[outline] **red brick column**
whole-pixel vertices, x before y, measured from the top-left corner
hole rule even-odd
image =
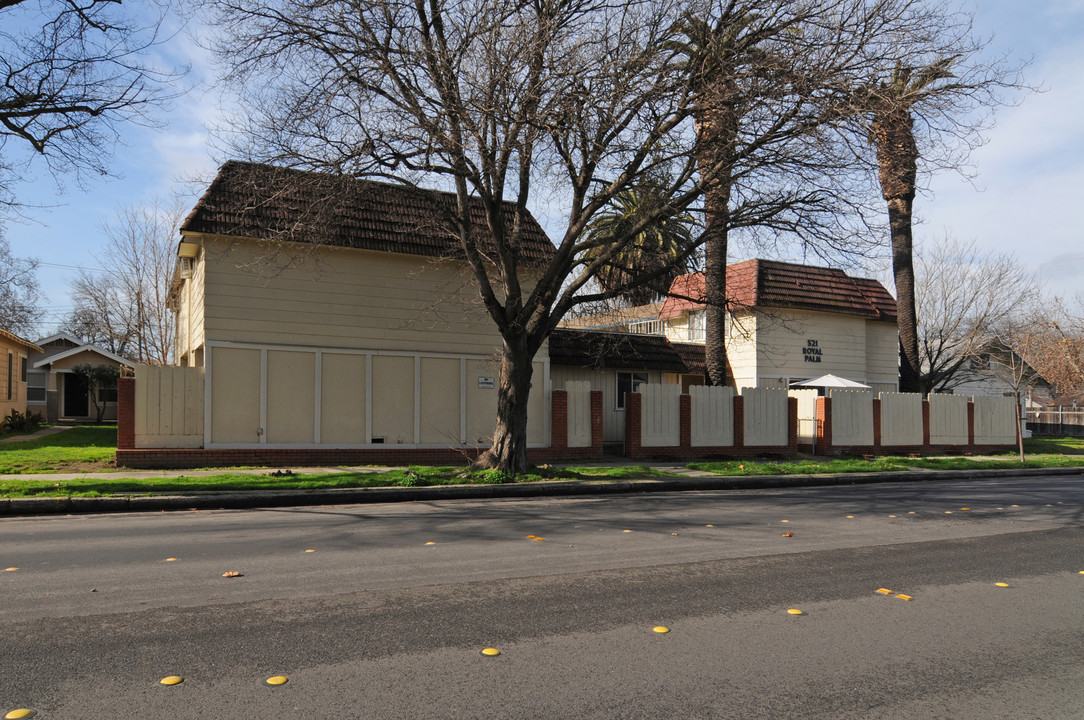
[[[135,401],[135,377],[119,377],[118,381],[117,394],[117,445],[118,449],[135,449],[135,425],[134,421]]]
[[[592,431],[591,430],[592,442],[592,448],[596,452],[597,456],[601,458],[603,454],[604,433],[603,416],[603,392],[599,390],[594,390],[590,392],[591,415]]]
[[[882,404],[880,398],[872,399],[873,441],[874,448],[880,448],[882,440],[882,427],[881,410]]]
[[[967,408],[968,443],[969,448],[975,446],[975,409],[973,401],[968,401]]]
[[[744,448],[744,398],[740,395],[736,394],[733,399],[733,446],[736,451]]]
[[[923,429],[922,440],[924,449],[928,449],[930,446],[931,430],[930,403],[928,399],[924,399],[922,402],[922,417]]]
[[[553,390],[551,394],[551,448],[568,448],[567,408],[567,390]]]
[[[798,448],[799,436],[798,405],[798,399],[792,397],[788,399],[788,445],[792,452],[797,452]]]
[[[691,396],[686,394],[681,394],[679,400],[680,436],[679,445],[683,448],[687,448],[691,446]]]
[[[818,453],[827,455],[831,454],[832,446],[832,427],[831,418],[832,414],[831,401],[831,397],[818,397],[816,403],[816,419],[817,423],[816,432]]]
[[[632,458],[639,457],[641,453],[641,393],[626,393],[625,398],[625,456]]]

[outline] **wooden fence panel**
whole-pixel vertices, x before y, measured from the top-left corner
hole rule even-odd
[[[928,398],[930,407],[930,444],[935,445],[968,445],[968,430],[967,417],[968,397],[960,395],[952,395],[931,393]]]
[[[788,396],[798,400],[798,439],[800,444],[812,444],[816,433],[816,400],[818,396],[817,390],[811,389],[796,390],[792,389],[788,391]]]
[[[879,396],[881,403],[881,446],[920,446],[923,442],[922,396],[916,393],[904,393],[882,392]]]
[[[732,446],[734,441],[733,407],[734,388],[702,385],[689,387],[691,412],[690,445],[696,447],[713,447]]]
[[[569,381],[564,384],[567,395],[567,418],[568,448],[591,447],[592,439],[591,405],[590,399],[591,383],[587,381]]]
[[[680,384],[646,384],[640,386],[639,391],[641,395],[641,447],[672,447],[680,445]]]
[[[870,391],[860,390],[842,390],[836,389],[831,391],[832,407],[832,445],[837,446],[872,446],[874,442],[873,423],[873,395]]]
[[[204,436],[204,368],[178,367],[154,367],[141,365],[136,367],[135,418],[135,448],[198,448],[203,446]]]
[[[977,396],[973,398],[974,404],[974,443],[980,445],[1013,444],[1016,439],[1016,414],[1019,410],[1015,397],[991,397]]]
[[[788,433],[789,399],[787,391],[783,389],[751,388],[742,388],[741,394],[744,399],[744,445],[752,447],[774,447],[787,446],[789,441]]]

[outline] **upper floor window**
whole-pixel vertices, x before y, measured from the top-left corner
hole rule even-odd
[[[688,319],[688,340],[695,342],[705,342],[705,320],[706,314],[704,310],[695,310],[689,312]]]

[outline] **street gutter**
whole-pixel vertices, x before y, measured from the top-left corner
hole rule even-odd
[[[95,513],[238,509],[450,500],[559,497],[660,492],[781,489],[881,483],[951,481],[1038,476],[1042,477],[1084,475],[1084,467],[934,471],[895,471],[889,472],[725,477],[717,476],[685,476],[616,481],[596,480],[551,481],[517,484],[469,485],[302,490],[195,491],[190,494],[140,494],[125,496],[29,498],[0,498],[0,516],[24,516]]]

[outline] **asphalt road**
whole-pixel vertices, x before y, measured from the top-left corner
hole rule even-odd
[[[0,571],[0,602],[0,713],[30,707],[42,718],[1037,718],[1084,718],[1084,485],[1078,477],[893,484],[775,491],[659,494],[547,500],[446,502],[291,509],[0,519]],[[279,688],[262,684],[273,674],[290,678]],[[168,674],[185,678],[172,688],[157,683]],[[487,646],[501,650],[496,658],[479,654]]]

